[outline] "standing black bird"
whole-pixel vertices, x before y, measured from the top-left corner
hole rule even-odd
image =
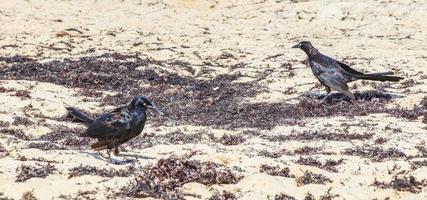
[[[139,135],[143,129],[147,118],[146,111],[149,108],[153,108],[162,115],[162,113],[153,102],[142,96],[136,96],[129,105],[117,108],[110,112],[101,115],[97,118],[93,118],[86,114],[72,107],[66,107],[69,113],[74,117],[80,120],[88,126],[87,130],[80,136],[94,138],[98,139],[98,142],[91,145],[91,148],[97,150],[102,150],[107,149],[107,151],[110,162],[112,162],[110,153],[113,148],[114,150],[114,155],[119,156],[119,151],[118,146]]]
[[[353,93],[350,92],[347,83],[350,82],[361,79],[367,80],[382,81],[391,81],[396,82],[404,78],[401,77],[393,76],[387,76],[393,73],[386,72],[384,73],[368,73],[368,74],[357,71],[351,68],[347,65],[334,59],[320,53],[317,49],[313,47],[311,43],[307,41],[303,41],[292,47],[293,48],[299,48],[303,50],[308,56],[308,61],[312,71],[315,76],[326,88],[327,94],[322,100],[322,102],[326,100],[329,95],[331,91],[331,88],[335,90],[343,93],[347,96],[352,100],[356,99]]]

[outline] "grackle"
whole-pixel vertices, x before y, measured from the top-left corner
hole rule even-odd
[[[114,148],[114,155],[119,156],[119,151],[118,147],[122,144],[139,135],[140,135],[143,129],[147,118],[146,111],[149,108],[153,108],[162,115],[162,113],[156,106],[156,105],[145,97],[141,96],[135,96],[128,106],[119,107],[107,113],[103,114],[96,118],[93,118],[73,107],[66,107],[70,115],[86,124],[88,128],[86,130],[81,136],[82,137],[96,138],[98,141],[90,146],[97,151],[107,149],[109,161],[112,163],[110,152]]]
[[[353,81],[362,79],[362,80],[385,81],[389,81],[396,82],[404,78],[390,75],[391,73],[387,72],[383,73],[363,73],[355,70],[351,68],[347,65],[332,58],[322,54],[308,41],[303,41],[292,47],[293,48],[300,48],[307,54],[308,58],[308,62],[311,69],[315,77],[319,80],[321,84],[325,86],[327,94],[320,102],[324,102],[329,96],[332,89],[340,92],[348,96],[351,100],[355,100],[356,98],[353,93],[350,92],[347,83]]]

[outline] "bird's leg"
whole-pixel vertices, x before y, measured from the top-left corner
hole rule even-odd
[[[116,147],[115,145],[113,154],[116,156],[120,156],[119,151],[119,149],[117,145]]]
[[[330,95],[331,89],[330,87],[326,86],[325,87],[327,94],[326,93],[325,97],[322,98],[320,102],[320,103],[324,103]]]
[[[113,153],[116,157],[117,156],[125,157],[127,155],[124,155],[120,154],[118,146],[114,146],[114,150]]]
[[[107,148],[106,146],[99,146],[101,147],[97,147],[93,148],[94,150],[98,152],[99,156],[103,157],[104,159],[105,157],[101,152],[101,150],[103,150]]]
[[[325,86],[325,88],[328,96],[330,94],[331,90],[332,89],[328,86]]]
[[[113,164],[111,156],[111,149],[109,148],[108,147],[107,152],[110,163],[112,163]]]
[[[320,100],[321,105],[322,104],[325,103],[329,96],[329,94],[328,94]]]
[[[118,146],[115,146],[114,148],[114,152],[113,152],[115,156],[121,156],[126,158],[124,159],[128,159],[126,157],[128,156],[133,157],[136,159],[134,160],[138,160],[138,159],[137,155],[125,154],[121,154],[120,155]]]
[[[126,155],[121,155],[119,151],[118,145],[114,145],[114,147],[113,154],[118,157],[120,156],[124,156]]]
[[[350,102],[356,100],[356,98],[354,94],[349,91],[345,91],[344,94],[350,98]]]

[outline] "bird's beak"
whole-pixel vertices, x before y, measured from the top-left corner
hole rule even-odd
[[[293,48],[300,48],[300,44],[298,44],[293,46],[291,47]]]
[[[161,114],[161,116],[165,114],[153,103],[150,104],[152,105],[148,106],[153,109],[159,113],[160,116]]]

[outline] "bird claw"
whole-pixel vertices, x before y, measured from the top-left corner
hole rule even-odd
[[[109,159],[109,163],[113,164],[114,165],[119,165],[129,163],[132,161],[126,159],[124,160],[119,160],[111,159],[110,161]]]
[[[138,161],[138,156],[136,155],[130,156],[126,154],[115,154],[115,156],[119,157],[123,157],[123,160],[119,161],[115,164],[119,164],[130,163]]]
[[[329,103],[329,101],[327,101],[329,97],[329,94],[328,94],[320,100],[320,104]]]

